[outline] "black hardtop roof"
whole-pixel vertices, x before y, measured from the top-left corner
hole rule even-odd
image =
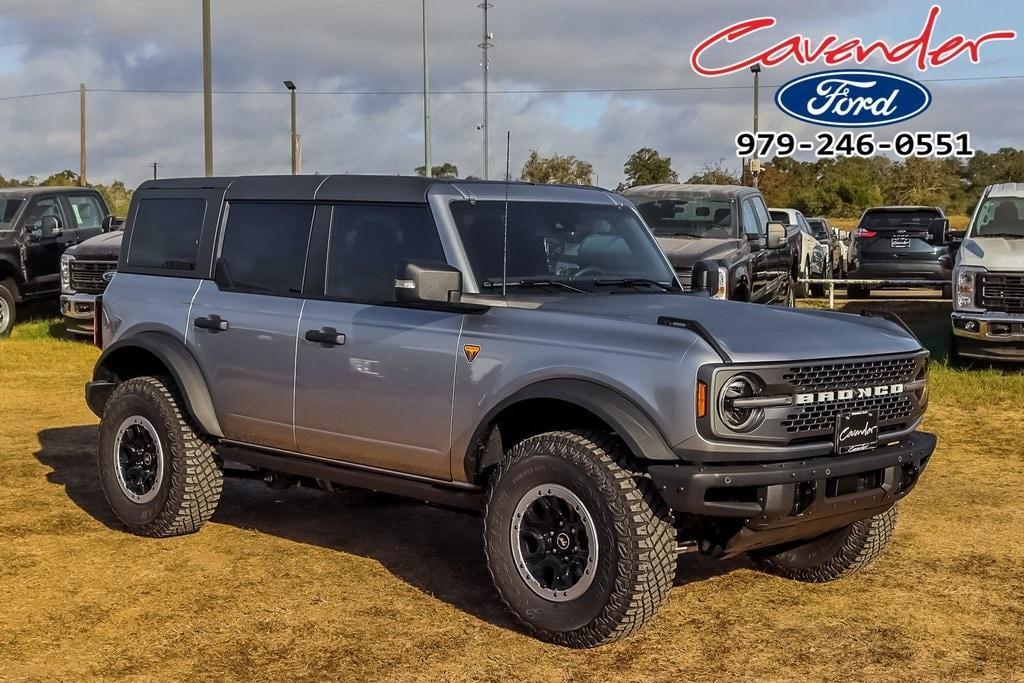
[[[887,206],[871,207],[865,210],[865,213],[876,212],[900,212],[923,211],[936,211],[942,213],[941,207],[920,205],[907,205],[905,206]]]
[[[92,192],[96,192],[93,188],[76,186],[19,186],[15,187],[0,188],[0,195],[25,198],[40,194],[61,193],[80,193],[84,191]]]
[[[730,185],[667,183],[633,187],[622,191],[623,195],[627,197],[644,197],[657,200],[662,199],[701,197],[713,199],[729,199],[746,193],[758,193],[757,189],[748,186]]]
[[[369,175],[277,175],[157,179],[144,182],[137,191],[210,189],[225,190],[227,200],[284,200],[361,201],[407,203],[425,203],[427,192],[434,186],[445,186],[455,192],[456,186],[470,188],[484,186],[489,188],[506,185],[505,181],[472,179],[438,179],[413,176]],[[535,184],[522,181],[509,181],[509,186],[528,187]],[[587,186],[558,186],[575,189],[601,189]],[[544,185],[549,188],[556,186]]]

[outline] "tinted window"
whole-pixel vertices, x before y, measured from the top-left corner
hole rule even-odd
[[[25,228],[31,230],[40,230],[43,216],[54,216],[58,218],[63,228],[67,227],[57,198],[45,198],[36,201],[30,205],[24,224]]]
[[[534,279],[570,281],[592,287],[596,281],[619,278],[638,278],[671,284],[674,276],[649,232],[633,211],[617,207],[584,203],[515,201],[508,203],[508,233],[507,270],[508,280],[516,282]],[[472,267],[481,287],[501,285],[503,269],[505,203],[500,201],[460,201],[451,203],[451,210]]]
[[[230,290],[267,294],[288,295],[301,295],[308,246],[312,224],[314,205],[261,202],[230,204],[217,269],[217,282]]]
[[[819,239],[826,239],[830,236],[824,220],[820,219],[808,219],[808,223],[814,236]]]
[[[732,219],[732,202],[727,199],[713,199],[695,196],[690,197],[655,200],[636,199],[637,209],[656,236],[668,237],[675,236],[686,236],[716,238],[729,238],[735,236]]]
[[[67,197],[79,228],[87,229],[92,228],[100,228],[104,217],[104,212],[98,200],[93,196],[88,195],[82,196],[76,196],[72,195]]]
[[[767,228],[767,223],[773,220],[769,213],[764,201],[762,197],[759,195],[748,200],[753,206],[758,222],[759,227],[758,232],[765,233]]]
[[[337,205],[334,210],[328,253],[326,295],[332,298],[371,303],[395,302],[394,285],[400,263],[404,261],[446,262],[436,227],[429,209],[425,206],[399,205]]]
[[[941,213],[935,210],[883,210],[879,211],[869,211],[862,218],[859,227],[872,229],[887,228],[895,229],[909,227],[920,227],[927,228],[932,219],[941,218]]]
[[[784,225],[792,225],[790,222],[790,218],[788,213],[784,211],[771,211],[770,216],[773,221],[780,222]]]
[[[195,270],[204,219],[208,203],[202,199],[145,199],[140,202],[132,234],[127,263],[131,266],[167,269],[187,272]]]
[[[23,199],[8,199],[0,198],[0,229],[10,229],[13,219],[22,203]]]

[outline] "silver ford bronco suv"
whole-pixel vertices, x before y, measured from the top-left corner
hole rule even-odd
[[[133,533],[163,537],[195,532],[213,515],[221,494],[225,460],[257,470],[270,483],[356,486],[483,512],[483,551],[499,594],[526,631],[571,648],[597,646],[633,632],[654,615],[674,582],[679,554],[694,552],[725,558],[747,553],[768,572],[815,583],[844,577],[876,559],[893,535],[897,503],[914,487],[935,446],[935,436],[918,430],[927,402],[928,353],[897,320],[714,301],[705,290],[685,292],[633,204],[613,192],[592,188],[402,177],[289,176],[161,180],[144,183],[133,196],[116,273],[97,306],[102,354],[85,394],[90,407],[101,418],[97,462],[104,492],[115,514]]]

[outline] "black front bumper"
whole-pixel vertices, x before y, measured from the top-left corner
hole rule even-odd
[[[936,436],[923,432],[914,432],[895,443],[855,454],[759,464],[709,465],[650,465],[648,471],[663,499],[674,511],[708,517],[734,519],[742,529],[727,544],[726,554],[813,537],[888,509],[913,489],[936,446]]]

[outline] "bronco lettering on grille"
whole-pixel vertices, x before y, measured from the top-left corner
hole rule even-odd
[[[819,403],[826,403],[876,397],[898,395],[904,392],[904,384],[893,384],[880,386],[806,393],[798,393],[795,397],[795,405],[807,405]]]

